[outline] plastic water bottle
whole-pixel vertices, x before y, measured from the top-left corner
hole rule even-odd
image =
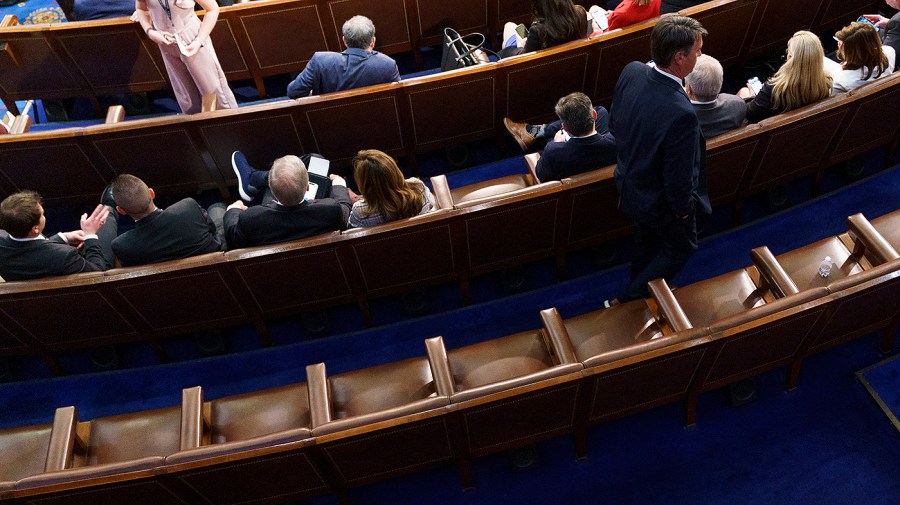
[[[834,264],[830,256],[826,256],[819,265],[818,270],[819,275],[824,278],[829,276]]]

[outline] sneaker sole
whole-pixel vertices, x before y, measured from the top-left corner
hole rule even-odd
[[[239,194],[244,201],[248,202],[252,202],[252,197],[246,194],[243,188],[243,183],[241,175],[236,163],[235,158],[237,151],[232,153],[231,161],[232,167],[235,174],[238,180],[238,188]]]

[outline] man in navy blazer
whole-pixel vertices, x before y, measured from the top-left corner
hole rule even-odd
[[[593,107],[589,98],[584,93],[576,92],[560,98],[555,107],[555,111],[561,121],[546,125],[545,130],[554,132],[544,134],[553,139],[547,143],[535,168],[535,172],[539,181],[543,182],[561,179],[616,163],[616,150],[615,141],[608,127],[609,118],[607,110],[602,107]]]
[[[657,278],[669,280],[677,274],[697,248],[696,215],[712,211],[707,196],[703,162],[705,147],[698,119],[683,86],[683,80],[693,69],[701,50],[706,30],[694,19],[675,15],[662,17],[651,33],[651,51],[655,66],[638,62],[629,63],[622,72],[615,88],[611,116],[611,127],[618,149],[618,159],[615,177],[620,196],[620,208],[635,221],[635,249],[631,267],[631,280],[625,292],[616,300],[607,300],[606,305],[642,298],[647,295],[647,283]]]
[[[309,173],[300,158],[290,155],[276,159],[268,172],[257,171],[244,162],[238,165],[239,186],[243,187],[245,182],[255,179],[254,174],[267,176],[262,204],[249,207],[239,200],[229,205],[224,217],[225,236],[229,249],[271,244],[297,239],[334,231],[346,229],[352,204],[344,178],[331,174],[331,186],[328,198],[317,198],[311,201],[304,199],[309,187]]]
[[[156,263],[224,250],[222,224],[224,207],[221,203],[215,204],[207,212],[192,198],[185,198],[163,209],[158,208],[154,202],[156,192],[138,177],[128,174],[121,174],[113,181],[112,188],[118,214],[129,214],[135,220],[135,228],[117,237],[112,243],[112,249],[122,266],[133,266]]]
[[[316,52],[303,70],[294,81],[289,84],[287,91],[289,98],[296,98],[357,88],[372,85],[400,81],[400,76],[396,62],[391,58],[374,50],[375,40],[375,27],[369,18],[362,16],[354,16],[344,23],[342,29],[343,41],[347,49],[340,53],[332,52]]]
[[[114,204],[105,190],[101,202],[90,215],[82,215],[79,230],[57,234],[45,239],[43,234],[46,223],[41,197],[33,191],[22,191],[8,196],[0,205],[0,225],[8,233],[0,237],[0,275],[7,281],[19,281],[86,272],[104,271],[114,266],[114,259],[110,245],[117,232],[116,215],[109,216]]]

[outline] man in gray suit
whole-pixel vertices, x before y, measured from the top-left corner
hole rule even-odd
[[[742,126],[747,112],[747,105],[744,100],[735,95],[720,93],[723,81],[723,67],[715,58],[705,54],[698,57],[694,70],[685,77],[685,90],[696,112],[704,138],[709,139]]]

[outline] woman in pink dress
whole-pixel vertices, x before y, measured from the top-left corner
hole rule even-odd
[[[217,108],[237,108],[237,103],[219,63],[209,36],[217,20],[219,8],[215,0],[196,0],[206,12],[202,22],[194,11],[194,0],[135,0],[136,10],[134,18],[139,22],[150,40],[158,44],[178,103],[183,113],[201,112],[202,97],[214,92],[217,99]]]

